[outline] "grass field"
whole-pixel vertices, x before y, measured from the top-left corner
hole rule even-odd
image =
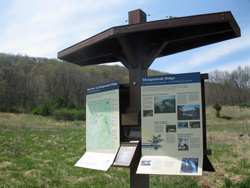
[[[75,167],[73,166],[83,154],[85,145],[85,121],[71,121],[73,122],[56,121],[51,118],[24,114],[0,113],[0,187],[110,187],[130,187],[129,169],[123,168],[112,167],[106,172]],[[212,154],[209,158],[214,167],[217,172],[203,172],[203,176],[168,176],[150,175],[150,187],[235,187],[250,187],[250,138],[247,134],[250,129],[250,110],[230,107],[222,107],[221,116],[231,116],[232,120],[228,120],[215,117],[213,108],[209,107],[207,110],[207,138],[208,148],[212,149]],[[241,137],[238,134],[243,133]]]

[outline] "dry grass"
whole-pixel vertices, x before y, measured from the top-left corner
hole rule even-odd
[[[3,117],[6,118],[10,118],[16,120],[24,119],[22,118],[26,116],[25,114],[20,114],[8,113],[4,113],[0,112],[0,117],[3,118]]]
[[[85,122],[79,121],[67,122],[69,121],[56,121],[50,118],[25,114],[0,113],[0,179],[3,186],[10,187],[30,187],[34,186],[47,187],[76,187],[80,186],[85,187],[103,187],[103,182],[110,187],[129,187],[129,169],[121,168],[111,168],[106,172],[73,167],[84,152],[85,142]],[[247,133],[247,127],[250,117],[250,110],[233,107],[222,107],[221,116],[229,116],[233,118],[229,120],[215,117],[215,110],[211,107],[207,107],[207,140],[208,148],[212,150],[212,154],[209,158],[216,172],[203,172],[203,176],[195,176],[191,177],[183,176],[166,176],[150,175],[150,187],[194,187],[194,183],[205,188],[215,188],[225,186],[225,178],[230,179],[233,183],[242,182],[250,173],[250,137],[246,134],[240,137],[239,133]]]
[[[216,111],[212,107],[208,107],[206,110],[206,115],[207,123],[208,125],[223,124],[245,124],[246,122],[250,123],[249,118],[250,120],[250,109],[248,108],[243,108],[227,106],[223,106],[220,113],[222,117],[223,116],[227,116],[233,118],[229,121],[225,119],[215,117],[215,113]]]
[[[231,180],[233,184],[241,182],[250,174],[250,170],[248,167],[250,159],[250,138],[248,134],[250,114],[250,109],[247,108],[243,109],[236,107],[223,107],[221,111],[221,116],[228,116],[232,118],[231,120],[224,119],[215,117],[215,111],[212,107],[206,108],[207,120],[207,126],[208,130],[207,135],[207,143],[209,148],[212,149],[212,156],[209,156],[211,162],[216,172],[204,172],[202,177],[197,178],[198,184],[202,187],[214,188],[223,186],[225,178],[227,178]],[[243,136],[239,136],[241,132],[245,134]]]
[[[205,187],[214,188],[223,186],[225,178],[229,178],[233,183],[237,183],[242,181],[245,177],[246,174],[250,172],[246,169],[242,169],[242,167],[238,165],[243,162],[242,160],[250,161],[250,150],[246,149],[250,147],[250,138],[246,136],[240,138],[237,133],[231,133],[224,131],[226,132],[210,132],[211,139],[212,143],[209,145],[212,150],[212,156],[210,156],[210,160],[216,172],[204,172],[202,177],[198,177],[198,182],[200,186]],[[234,171],[242,171],[242,174],[235,174]],[[227,149],[223,150],[223,144]]]

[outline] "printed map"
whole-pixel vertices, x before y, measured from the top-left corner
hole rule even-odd
[[[104,99],[106,100],[92,101],[87,103],[87,121],[86,125],[87,131],[86,138],[87,136],[87,148],[109,149],[111,148],[111,100],[109,99]]]

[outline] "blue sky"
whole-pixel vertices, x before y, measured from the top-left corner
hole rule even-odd
[[[230,71],[240,66],[250,66],[250,0],[175,0],[98,0],[94,1],[88,0],[0,0],[0,52],[3,53],[21,54],[38,57],[56,58],[58,52],[74,44],[86,39],[111,27],[127,24],[128,12],[140,8],[147,14],[152,15],[147,17],[147,21],[153,21],[161,19],[165,19],[164,16],[180,17],[225,11],[231,11],[241,29],[241,37],[188,51],[156,59],[149,69],[174,73],[200,72],[205,73],[216,69],[225,71],[226,70]]]

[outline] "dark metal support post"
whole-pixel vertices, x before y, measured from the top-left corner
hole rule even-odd
[[[147,76],[147,69],[143,69],[137,68],[139,69],[133,69],[129,70],[130,88],[130,107],[140,107],[141,105],[141,77],[143,76]]]
[[[137,167],[131,167],[130,170],[130,188],[149,188],[149,175],[136,174]]]
[[[203,171],[209,171],[213,172],[215,171],[212,165],[207,156],[207,155],[211,155],[211,150],[207,150],[207,144],[206,127],[206,112],[205,95],[205,79],[208,79],[208,74],[201,74],[201,87],[202,105],[202,116],[203,134],[203,157],[204,155],[203,162]]]
[[[128,61],[126,62],[122,62],[123,64],[130,63],[126,65],[125,66],[130,69],[129,70],[129,74],[130,96],[130,107],[140,107],[141,109],[141,77],[143,76],[147,76],[148,67],[144,67],[143,61],[143,57],[147,56],[146,55],[146,51],[142,41],[143,39],[142,37],[136,38],[135,37],[133,41],[126,40],[128,39],[124,37],[125,38],[120,38],[119,41],[125,53],[125,55]],[[149,188],[149,175],[136,174],[137,167],[131,167],[130,170],[130,187],[133,188]],[[139,23],[146,22],[146,14],[142,11],[140,9],[133,11],[129,12],[129,24],[134,24]],[[141,128],[141,125],[137,125],[140,126]]]

